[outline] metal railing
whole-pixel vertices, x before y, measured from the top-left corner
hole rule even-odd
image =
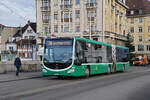
[[[97,3],[96,2],[94,3],[86,3],[86,8],[96,8],[97,7]]]

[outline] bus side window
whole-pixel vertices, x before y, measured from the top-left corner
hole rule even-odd
[[[102,45],[96,44],[95,45],[95,50],[103,48],[102,47]]]
[[[80,41],[76,41],[75,52],[75,58],[81,62],[82,63],[83,63],[84,55],[81,42]]]
[[[112,47],[107,46],[106,48],[107,52],[107,61],[108,63],[112,63]]]

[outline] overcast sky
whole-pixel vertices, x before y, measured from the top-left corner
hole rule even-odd
[[[20,26],[20,25],[22,26],[26,24],[28,20],[33,21],[31,22],[35,22],[36,18],[36,11],[35,4],[35,0],[0,0],[0,24],[2,24],[8,26]]]

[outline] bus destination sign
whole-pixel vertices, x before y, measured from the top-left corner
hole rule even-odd
[[[49,41],[48,44],[50,46],[68,46],[72,45],[72,41]]]

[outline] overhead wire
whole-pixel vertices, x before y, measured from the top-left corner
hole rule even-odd
[[[6,8],[13,14],[13,13],[19,17],[26,21],[30,20],[24,16],[21,15],[14,11],[12,7],[10,7],[2,2],[0,0],[0,5],[4,6]]]

